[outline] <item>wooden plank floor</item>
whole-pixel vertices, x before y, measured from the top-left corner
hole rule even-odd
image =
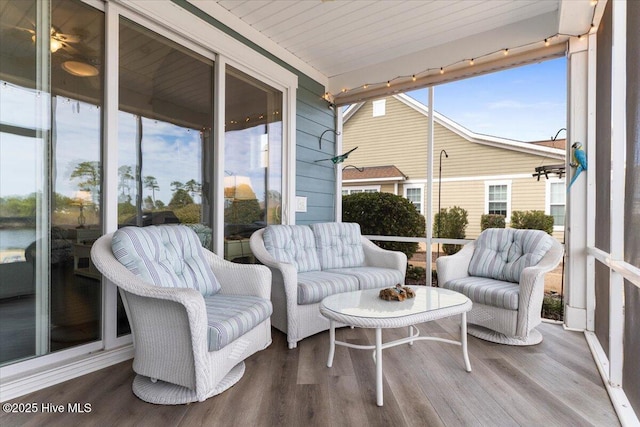
[[[130,361],[24,396],[11,402],[64,405],[66,413],[0,414],[0,426],[156,426],[160,427],[201,425],[218,426],[526,426],[615,426],[619,424],[582,333],[564,331],[560,325],[544,324],[539,327],[545,340],[537,346],[520,348],[491,344],[469,336],[469,351],[473,372],[467,373],[464,368],[460,347],[436,342],[417,342],[412,347],[400,346],[383,351],[385,371],[383,408],[375,405],[375,373],[371,352],[338,347],[332,369],[326,367],[328,331],[301,341],[296,350],[288,350],[284,335],[274,329],[272,346],[246,360],[246,375],[231,389],[204,402],[177,406],[159,406],[142,402],[131,393],[133,374]],[[456,319],[446,319],[420,325],[421,334],[457,338],[459,329]],[[337,331],[337,338],[355,343],[373,343],[373,330],[343,328]],[[68,403],[90,403],[90,413],[72,414],[66,411]],[[383,340],[399,339],[407,330],[384,330]]]

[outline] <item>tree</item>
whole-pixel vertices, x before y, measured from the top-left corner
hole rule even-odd
[[[194,203],[192,198],[187,191],[183,188],[178,188],[175,192],[170,202],[169,203],[169,207],[173,209],[181,208]]]
[[[100,163],[97,161],[83,161],[76,166],[69,177],[73,180],[79,180],[78,185],[79,190],[89,191],[94,202],[95,202],[95,198],[98,194],[100,183]]]
[[[449,208],[450,209],[445,208],[435,215],[433,227],[434,235],[436,232],[437,224],[440,224],[440,237],[458,239],[464,239],[466,236],[466,228],[468,224],[468,215],[466,210],[457,206]],[[443,252],[447,255],[452,255],[459,251],[463,245],[443,244]]]
[[[152,205],[155,205],[155,191],[160,189],[157,180],[154,176],[145,176],[144,179],[144,184],[145,188],[147,188],[151,189],[152,193]]]
[[[184,185],[184,189],[193,197],[196,195],[201,193],[201,185],[193,179],[188,180]]]
[[[118,187],[121,191],[121,202],[130,201],[131,199],[131,182],[135,179],[132,170],[132,166],[128,165],[123,165],[118,168],[119,183]]]
[[[343,196],[343,208],[342,221],[347,222],[355,222],[359,224],[362,234],[377,235],[388,235],[406,237],[425,237],[425,219],[416,209],[414,205],[407,199],[401,196],[388,193],[376,192],[374,193],[359,193]],[[385,249],[401,251],[410,259],[418,248],[418,243],[394,242],[373,242]]]

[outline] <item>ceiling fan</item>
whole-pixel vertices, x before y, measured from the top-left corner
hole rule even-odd
[[[81,77],[88,77],[98,75],[99,71],[91,59],[90,48],[82,45],[82,36],[80,35],[63,33],[56,28],[52,26],[50,30],[50,50],[52,54],[63,51],[65,60],[61,63],[61,67],[67,72],[73,75]],[[10,29],[25,32],[31,35],[31,41],[35,44],[37,36],[35,29],[21,27],[11,26]]]

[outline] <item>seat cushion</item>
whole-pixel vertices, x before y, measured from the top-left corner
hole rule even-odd
[[[319,302],[327,296],[343,292],[354,291],[359,289],[359,283],[357,277],[350,275],[339,274],[322,271],[298,273],[298,290],[297,299],[299,305],[311,304]]]
[[[440,286],[444,288],[454,290],[467,296],[472,302],[511,310],[517,310],[519,297],[519,285],[511,282],[487,278],[470,276],[464,278],[452,280]]]
[[[112,250],[117,260],[133,273],[149,283],[160,287],[189,288],[197,289],[203,296],[215,295],[220,289],[220,285],[209,265],[206,261],[200,241],[194,231],[184,225],[157,225],[142,227],[125,227],[118,230],[113,234],[112,245]]]
[[[377,267],[353,267],[351,268],[337,269],[327,270],[327,272],[355,276],[358,280],[360,290],[390,287],[404,283],[404,277],[400,271],[393,269]]]
[[[316,223],[310,225],[314,235],[322,270],[364,266],[364,251],[362,245],[360,227],[358,223],[337,223]]]
[[[320,270],[320,263],[316,247],[315,238],[311,229],[305,225],[270,225],[265,230],[263,236],[264,244],[267,251],[278,261],[293,264],[298,272],[316,271]]]
[[[474,251],[468,269],[469,275],[489,278],[517,283],[524,268],[535,265],[539,262],[552,245],[552,238],[543,231],[537,230],[493,229],[484,230],[476,241]]]
[[[208,335],[208,345],[209,351],[218,351],[251,330],[271,316],[272,312],[272,305],[269,300],[253,296],[225,295],[218,294],[203,298],[207,315]]]

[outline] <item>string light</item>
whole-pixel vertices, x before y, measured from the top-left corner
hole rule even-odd
[[[371,87],[378,87],[383,86],[390,87],[395,80],[405,80],[410,78],[412,82],[417,82],[417,74],[427,76],[433,71],[438,70],[441,75],[445,73],[445,68],[456,68],[456,65],[467,62],[469,66],[474,65],[476,60],[479,59],[490,57],[501,51],[504,56],[508,56],[510,50],[530,47],[542,42],[536,41],[516,46],[513,46],[484,54],[473,58],[460,60],[443,66],[430,68],[423,70],[415,74],[400,76],[395,77],[389,80],[375,83],[368,83],[353,89],[343,88],[339,91],[343,94],[347,93],[353,90],[364,89]],[[557,33],[543,39],[544,46],[549,47],[553,38],[562,36],[569,37],[575,37],[579,40],[583,40],[584,36],[594,32],[597,28],[593,21],[595,17],[595,13],[596,9],[594,7],[592,15],[592,22],[588,32],[581,34],[575,34]],[[324,99],[332,99],[332,94],[326,93]],[[594,6],[598,4],[597,0],[592,0],[590,5]]]

